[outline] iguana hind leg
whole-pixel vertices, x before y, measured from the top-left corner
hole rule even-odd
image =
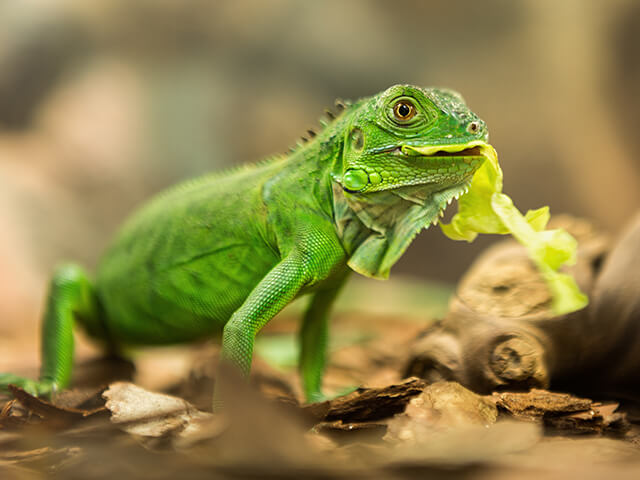
[[[306,402],[312,402],[323,401],[325,397],[322,392],[322,380],[326,362],[328,338],[328,325],[331,308],[338,294],[348,275],[346,269],[344,274],[340,277],[332,288],[320,290],[314,293],[305,313],[300,330],[300,349],[299,366]]]
[[[47,299],[46,308],[41,329],[41,350],[42,362],[39,380],[35,381],[11,374],[0,374],[0,389],[6,390],[7,385],[12,384],[18,386],[35,395],[49,396],[52,392],[69,387],[73,363],[73,353],[74,349],[73,328],[75,321],[81,318],[88,328],[93,324],[97,324],[98,313],[97,302],[93,288],[82,268],[72,264],[58,267],[51,281]]]

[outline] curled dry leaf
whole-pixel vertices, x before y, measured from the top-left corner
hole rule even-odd
[[[214,415],[200,411],[183,399],[164,394],[150,392],[131,383],[125,382],[117,382],[110,385],[103,395],[106,400],[106,407],[111,413],[111,421],[120,428],[128,433],[145,437],[163,438],[176,437],[184,439],[191,437],[198,437],[206,427],[211,427]],[[207,430],[213,437],[221,429]]]
[[[36,397],[15,386],[10,385],[9,388],[15,399],[28,411],[35,414],[42,419],[43,423],[48,427],[53,428],[66,428],[74,424],[79,421],[90,418],[94,418],[106,411],[105,406],[93,406],[90,408],[82,408],[82,405],[78,406],[70,406],[54,404],[44,399]]]

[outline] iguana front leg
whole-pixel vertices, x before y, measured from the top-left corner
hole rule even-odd
[[[344,262],[344,250],[333,233],[311,232],[298,241],[295,249],[268,273],[254,289],[242,305],[232,316],[223,329],[221,361],[236,367],[242,375],[247,376],[250,371],[255,335],[265,325],[306,286],[314,284],[324,279],[340,264]],[[219,410],[222,406],[225,387],[219,385],[215,388],[213,405],[214,411]]]
[[[300,350],[299,365],[305,397],[308,402],[322,401],[325,397],[322,393],[322,379],[326,362],[328,339],[328,325],[330,310],[350,271],[345,269],[332,287],[323,289],[315,292],[305,313],[300,331]]]

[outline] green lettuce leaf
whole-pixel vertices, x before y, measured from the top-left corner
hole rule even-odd
[[[552,311],[557,314],[568,313],[585,307],[588,302],[587,296],[581,292],[572,276],[557,271],[561,266],[574,264],[576,260],[577,241],[563,229],[545,230],[549,217],[549,207],[529,211],[523,216],[509,197],[502,192],[503,175],[498,162],[496,151],[489,144],[481,148],[486,159],[474,175],[468,192],[459,199],[459,210],[448,225],[440,223],[443,233],[451,239],[473,241],[479,233],[498,234],[510,234],[527,248],[530,257],[541,273],[552,294]]]

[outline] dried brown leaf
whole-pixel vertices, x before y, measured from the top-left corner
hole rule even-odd
[[[89,418],[95,418],[106,411],[105,406],[100,406],[90,409],[77,408],[57,405],[41,398],[36,397],[17,387],[10,384],[9,389],[14,396],[26,409],[42,418],[45,425],[52,428],[66,428],[79,421]]]
[[[115,382],[102,394],[106,400],[106,407],[111,413],[111,422],[126,432],[134,435],[159,438],[199,436],[206,421],[213,418],[212,414],[199,411],[192,405],[183,399],[164,394],[150,392],[131,383],[125,382]]]

